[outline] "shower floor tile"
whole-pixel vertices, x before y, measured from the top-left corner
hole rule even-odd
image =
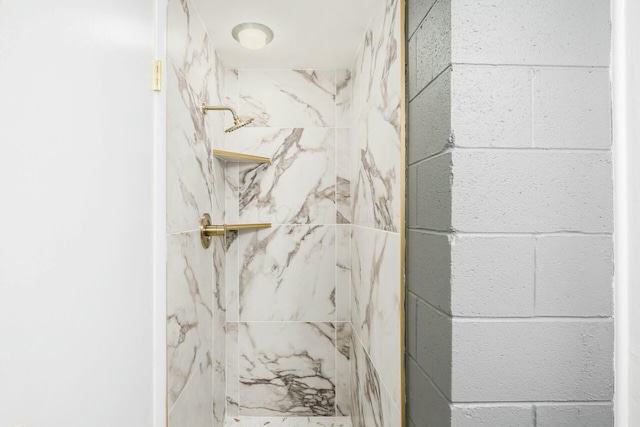
[[[227,417],[225,421],[224,427],[312,427],[352,427],[351,421],[349,417],[250,417],[246,416],[244,417]]]

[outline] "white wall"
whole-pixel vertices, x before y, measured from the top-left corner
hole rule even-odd
[[[616,363],[616,427],[640,426],[640,265],[637,260],[640,256],[640,171],[637,164],[640,160],[640,124],[637,119],[640,115],[640,29],[637,25],[640,14],[640,3],[634,0],[616,0],[614,4],[614,47],[613,51],[614,77],[614,128],[616,175],[616,323],[617,330]]]
[[[152,422],[153,187],[153,142],[154,96],[150,86],[154,46],[154,1],[104,0],[61,0],[54,2],[39,0],[0,0],[0,426],[150,426]]]

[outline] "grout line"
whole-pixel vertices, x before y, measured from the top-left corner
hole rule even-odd
[[[603,233],[599,232],[568,231],[546,232],[468,232],[456,230],[439,230],[415,227],[409,227],[410,231],[418,232],[422,234],[429,234],[462,237],[528,237],[532,236],[539,237],[585,237],[589,236],[594,237],[611,237],[614,233],[608,232]]]
[[[599,149],[595,148],[566,148],[544,147],[468,147],[456,145],[454,149],[465,151],[496,151],[519,152],[547,152],[574,153],[578,152],[591,153],[603,153],[612,152],[611,148],[603,148]]]
[[[418,30],[422,25],[433,9],[440,0],[438,0],[433,3],[426,13],[419,22],[414,30],[411,34],[407,34],[407,41],[413,37],[417,32]],[[406,10],[408,16],[408,9],[407,11]]]
[[[451,401],[440,388],[436,382],[432,379],[430,374],[425,371],[423,367],[419,364],[417,360],[407,354],[408,358],[411,359],[418,368],[425,376],[432,386],[441,397],[447,402],[451,405]]]
[[[483,63],[461,62],[452,62],[451,66],[466,66],[489,67],[497,68],[498,67],[529,68],[537,68],[560,69],[568,69],[603,70],[607,70],[611,67],[608,65],[565,65],[543,64],[523,64],[501,63]]]
[[[415,295],[418,301],[422,302],[438,314],[458,323],[497,323],[501,322],[524,323],[538,323],[561,322],[584,322],[607,323],[613,319],[611,315],[595,316],[537,316],[533,315],[527,316],[477,316],[459,315],[447,312],[428,301],[423,298],[414,291],[409,288],[409,292]]]
[[[411,102],[412,102],[421,94],[428,88],[435,83],[436,80],[446,72],[450,70],[452,70],[452,65],[450,62],[444,69],[439,72],[423,87],[415,93],[413,97],[409,98],[408,96],[408,101],[409,109],[411,106]]]
[[[207,353],[210,353],[210,357],[214,358],[213,357],[213,343],[209,348],[199,360],[192,365],[195,367],[193,371],[187,380],[183,388],[178,395],[175,400],[172,406],[167,410],[167,414],[171,413],[171,412],[176,406],[187,389],[187,387],[191,384],[194,379],[196,375],[200,365],[206,357]],[[167,392],[168,394],[168,389]]]

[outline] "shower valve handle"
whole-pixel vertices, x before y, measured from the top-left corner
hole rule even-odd
[[[200,227],[201,243],[206,250],[211,244],[212,237],[217,236],[222,236],[223,240],[223,245],[226,251],[227,244],[226,239],[226,235],[228,231],[237,231],[255,229],[271,228],[271,223],[260,223],[238,224],[233,224],[211,225],[211,216],[206,212],[200,219]]]

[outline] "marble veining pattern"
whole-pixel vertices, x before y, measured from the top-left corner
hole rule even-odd
[[[346,322],[338,322],[336,325],[336,415],[345,416],[349,415],[351,411],[350,361],[352,333],[350,323]]]
[[[264,230],[240,233],[239,239],[240,253],[239,309],[241,321],[335,321],[335,226],[309,225],[282,225]]]
[[[207,140],[202,117],[194,112],[201,100],[174,64],[169,63],[167,74],[167,233],[197,229],[200,214],[211,210],[213,189],[213,165],[209,159],[210,145]]]
[[[214,332],[213,340],[212,363],[212,378],[213,394],[212,398],[214,427],[223,425],[226,415],[226,355],[227,351],[226,346],[226,335],[224,325]]]
[[[283,127],[333,127],[335,123],[335,97],[336,75],[334,70],[239,70],[240,99],[239,106],[239,113],[246,117],[254,118],[254,126]]]
[[[336,128],[351,128],[351,70],[345,69],[336,70]]]
[[[378,374],[389,390],[396,405],[400,403],[401,362],[400,339],[400,255],[400,240],[398,234],[353,226],[351,251],[352,269],[352,302],[351,311],[353,328],[362,341],[364,347],[379,370]]]
[[[229,417],[233,416],[236,417],[239,415],[239,361],[239,338],[238,329],[239,323],[235,322],[229,322],[225,325],[226,343],[226,415]]]
[[[351,130],[347,128],[336,129],[336,224],[350,224],[353,220],[352,216],[351,195],[351,157],[352,153],[351,144]]]
[[[385,5],[374,17],[356,58],[352,80],[353,87],[352,104],[352,141],[358,148],[356,154],[358,161],[357,169],[353,172],[352,203],[354,224],[397,232],[400,227],[400,207],[401,199],[399,182],[400,178],[400,90],[400,38],[399,9],[397,0],[388,0]]]
[[[239,388],[240,392],[239,415],[279,416],[335,416],[336,367],[335,362],[335,348],[336,332],[334,323],[272,322],[274,323],[239,323]]]
[[[192,232],[188,233],[171,235],[167,238],[167,352],[168,374],[168,400],[169,408],[175,402],[198,365],[208,352],[211,345],[213,312],[211,295],[212,287],[211,250],[206,251],[200,246],[199,233]]]
[[[220,114],[203,115],[200,110],[200,103],[221,104],[224,92],[223,67],[191,0],[169,0],[167,7],[168,16],[167,31],[167,153],[167,350],[169,426],[222,426],[225,416],[225,339],[222,330],[225,322],[226,296],[225,250],[219,239],[215,239],[211,248],[206,251],[201,247],[198,230],[200,216],[206,212],[210,213],[214,222],[223,222],[225,214],[225,191],[224,164],[211,156],[211,149],[224,146],[224,117]]]
[[[211,410],[212,394],[213,389],[212,382],[212,361],[210,352],[207,352],[204,358],[200,363],[181,395],[169,412],[168,417],[169,426],[210,427],[213,425],[213,414]]]
[[[394,405],[383,384],[374,365],[358,339],[354,334],[351,349],[351,388],[352,398],[351,419],[354,427],[401,427],[401,415],[399,411]]]
[[[239,167],[239,213],[241,222],[269,222],[281,224],[307,224],[312,223],[331,224],[335,220],[335,130],[328,128],[296,128],[290,129],[252,128],[237,137],[238,147],[241,151],[271,158],[271,164],[247,164]]]
[[[352,427],[351,421],[349,417],[229,417],[225,422],[224,427],[310,427]]]

